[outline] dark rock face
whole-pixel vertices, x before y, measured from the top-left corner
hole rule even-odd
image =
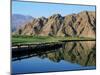
[[[95,12],[91,11],[87,12],[89,11],[84,11],[82,12],[81,12],[77,14],[73,14],[65,16],[62,17],[60,14],[55,14],[47,18],[43,17],[37,19],[33,19],[33,21],[29,23],[25,24],[26,25],[22,27],[16,31],[16,34],[19,34],[19,30],[23,31],[21,33],[21,35],[33,35],[48,36],[71,36],[86,37],[91,37],[95,38],[96,28],[96,19]]]

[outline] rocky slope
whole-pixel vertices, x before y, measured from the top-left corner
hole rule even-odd
[[[23,35],[33,35],[48,36],[71,36],[75,37],[73,36],[84,37],[93,37],[93,38],[95,37],[96,29],[96,15],[95,17],[96,13],[93,11],[85,11],[81,12],[77,14],[73,14],[65,16],[61,16],[60,14],[55,14],[47,18],[43,17],[37,18],[39,19],[34,18],[32,22],[26,24],[22,27],[18,29],[17,28],[16,34]]]
[[[12,32],[16,31],[17,28],[21,27],[21,25],[23,25],[29,22],[34,18],[30,16],[28,16],[17,14],[13,14],[12,17],[12,23],[11,28],[12,26]]]

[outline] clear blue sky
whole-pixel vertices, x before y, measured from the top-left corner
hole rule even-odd
[[[48,17],[54,14],[57,14],[58,13],[62,15],[62,16],[74,13],[78,13],[82,11],[87,11],[85,10],[90,11],[95,11],[95,6],[87,6],[73,5],[69,5],[65,4],[67,5],[63,4],[52,4],[48,3],[50,4],[46,3],[42,3],[28,2],[21,2],[13,1],[12,4],[12,13],[14,14],[18,14],[29,15],[35,17],[35,18],[43,16],[46,17]]]

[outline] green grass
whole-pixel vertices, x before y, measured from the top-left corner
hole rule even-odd
[[[18,35],[13,35],[11,41],[12,39],[12,44],[20,44],[33,43],[37,44],[40,43],[44,43],[53,42],[57,42],[65,40],[74,40],[72,41],[77,40],[96,40],[92,38],[76,37],[60,37],[54,36],[56,37],[46,36],[27,36],[23,35],[25,36],[21,35],[20,36]]]

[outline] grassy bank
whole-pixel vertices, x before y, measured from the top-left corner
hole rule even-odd
[[[94,38],[90,38],[76,37],[56,37],[58,36],[53,37],[49,36],[24,36],[20,35],[22,36],[14,35],[13,34],[11,41],[12,39],[12,44],[20,44],[33,43],[37,44],[38,43],[42,43],[55,42],[66,40],[73,40],[71,41],[78,40],[96,40]]]

